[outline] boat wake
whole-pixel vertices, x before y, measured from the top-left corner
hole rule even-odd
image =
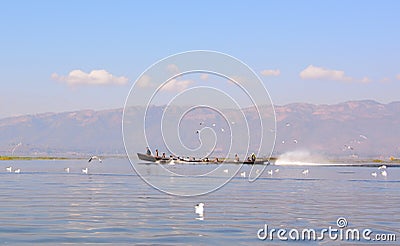
[[[294,161],[285,161],[277,160],[275,163],[275,165],[282,166],[322,166],[333,165],[330,163],[320,163],[312,162]],[[337,165],[336,163],[335,165]]]
[[[310,152],[306,151],[291,151],[283,154],[279,156],[277,160],[275,161],[275,165],[279,165],[282,166],[286,165],[309,166],[316,166],[331,165],[330,163],[326,163],[326,160],[320,156],[312,155]]]

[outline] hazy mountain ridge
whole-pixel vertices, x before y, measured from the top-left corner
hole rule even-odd
[[[362,101],[351,101],[330,105],[318,105],[303,103],[295,103],[282,106],[275,106],[277,125],[277,134],[274,155],[295,150],[306,150],[329,156],[351,156],[372,157],[396,155],[400,154],[400,102],[395,102],[384,104],[369,100]],[[88,110],[58,113],[49,113],[12,117],[0,119],[0,155],[10,155],[13,148],[20,143],[22,144],[15,149],[15,155],[28,154],[62,154],[68,153],[125,154],[122,138],[122,109],[96,111]],[[197,116],[192,116],[193,123],[204,119],[208,120],[216,119],[212,113],[205,111],[199,111]],[[153,107],[148,111],[149,119],[157,120],[162,112],[162,107]],[[132,113],[140,115],[141,108],[132,108]],[[254,109],[245,109],[246,115],[254,115]],[[143,147],[144,143],[137,143],[138,148]],[[157,138],[157,134],[153,134],[150,138]],[[238,114],[234,110],[228,114]]]
[[[10,150],[19,143],[23,143],[15,151],[16,154],[21,153],[36,154],[56,154],[68,152],[87,153],[97,153],[120,154],[124,153],[123,149],[121,129],[122,109],[108,110],[101,111],[85,110],[73,112],[55,113],[50,113],[13,117],[0,120],[0,144],[0,150],[3,155],[10,154]]]
[[[308,150],[320,152],[327,155],[336,155],[340,156],[355,155],[366,156],[395,155],[400,152],[399,146],[400,128],[400,102],[395,102],[387,104],[382,104],[374,101],[366,100],[364,101],[352,101],[331,105],[292,104],[275,108],[277,116],[278,128],[276,147],[276,152],[283,152],[291,148],[295,148],[302,149],[298,145],[302,146]],[[297,144],[292,143],[293,139],[297,140]],[[286,122],[289,122],[290,127],[286,127]]]

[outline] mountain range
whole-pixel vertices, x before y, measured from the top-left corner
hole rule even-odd
[[[324,156],[335,157],[385,158],[389,156],[398,156],[400,151],[400,102],[395,102],[384,104],[369,100],[351,101],[329,105],[319,105],[304,103],[296,103],[280,106],[275,106],[276,120],[276,140],[273,155],[277,156],[292,151],[306,151]],[[126,155],[122,135],[122,119],[123,109],[113,109],[100,111],[84,110],[72,112],[35,114],[12,117],[0,119],[0,155],[58,155],[69,156],[90,154],[107,155]],[[214,112],[206,111],[199,111],[193,119],[192,125],[202,120],[211,120],[217,124],[222,124]],[[150,122],[157,121],[164,107],[153,106],[148,112]],[[160,144],[159,134],[150,134],[149,138]],[[138,107],[130,111],[139,114],[145,109]],[[144,149],[144,143],[138,142],[134,145],[139,149]],[[244,109],[247,115],[255,114],[252,109]],[[150,129],[156,127],[157,123],[150,123]],[[191,144],[195,145],[187,136],[183,136]],[[253,117],[247,119],[252,122]],[[232,110],[232,114],[238,113]]]

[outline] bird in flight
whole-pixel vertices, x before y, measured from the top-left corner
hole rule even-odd
[[[90,162],[93,160],[97,160],[101,163],[102,163],[102,159],[97,156],[94,156],[90,157],[91,158],[87,161]]]

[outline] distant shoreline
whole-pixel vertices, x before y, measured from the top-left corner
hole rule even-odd
[[[0,161],[15,160],[86,160],[90,158],[89,154],[87,157],[79,156],[81,157],[75,157],[55,156],[0,156]],[[100,156],[103,158],[127,158],[127,156]]]
[[[44,156],[33,157],[31,156],[0,156],[0,160],[2,161],[13,160],[64,160],[81,159],[86,159],[84,158],[78,157],[74,158],[68,157],[62,157]]]

